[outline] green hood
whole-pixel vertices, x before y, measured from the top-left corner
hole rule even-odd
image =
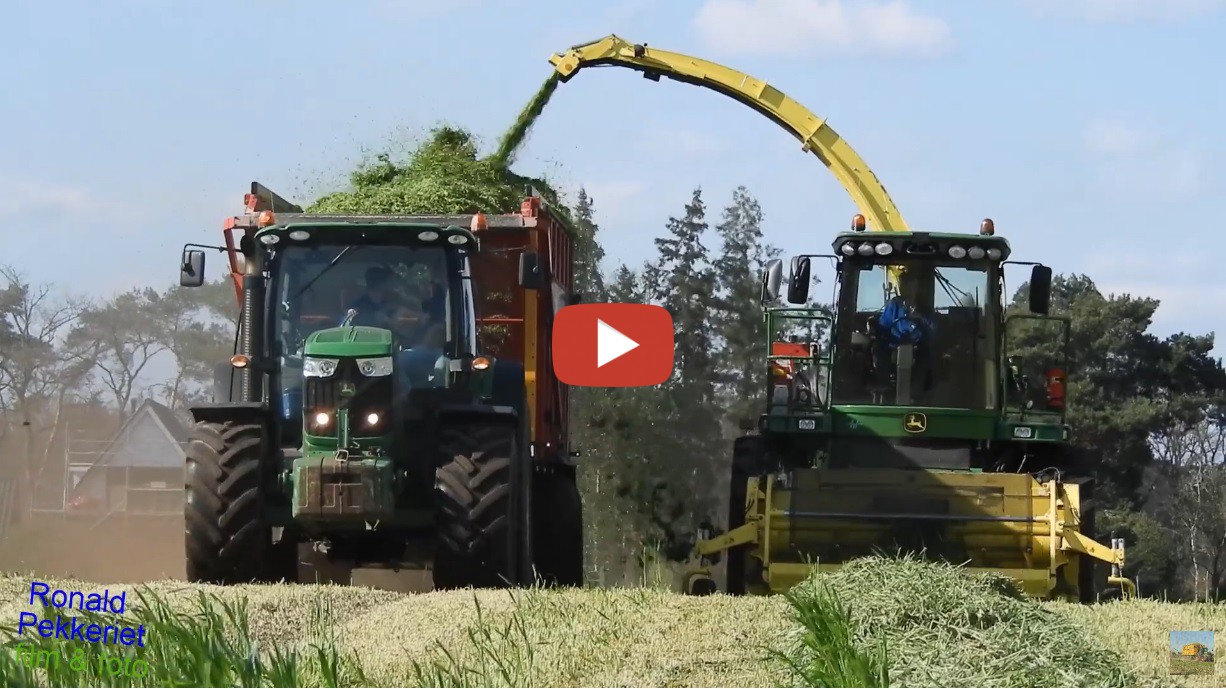
[[[349,357],[369,357],[390,355],[392,351],[392,333],[387,329],[363,326],[346,326],[325,329],[314,332],[307,339],[304,346],[304,354],[308,356]]]

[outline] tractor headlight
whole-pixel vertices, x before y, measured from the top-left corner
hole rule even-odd
[[[304,377],[330,377],[336,372],[338,360],[334,359],[319,358],[307,356],[303,360],[303,373]]]
[[[867,242],[860,244],[856,251],[863,256],[868,256],[872,255],[874,251],[873,247],[870,243]]]
[[[970,259],[975,260],[979,260],[985,257],[985,251],[982,247],[978,246],[972,246],[968,251],[968,255]]]
[[[962,259],[967,255],[967,251],[964,247],[955,245],[948,248],[948,254],[951,258],[958,259]]]
[[[874,250],[877,255],[883,256],[887,256],[893,252],[893,247],[891,244],[883,242],[876,245]]]
[[[380,357],[374,358],[357,359],[359,371],[364,375],[370,377],[379,377],[391,375],[393,367],[393,361],[392,357]]]
[[[855,246],[849,242],[845,242],[840,247],[840,251],[843,255],[848,256],[852,256],[855,252]]]
[[[1000,249],[996,248],[989,248],[986,253],[988,258],[992,260],[999,260],[1002,254]]]

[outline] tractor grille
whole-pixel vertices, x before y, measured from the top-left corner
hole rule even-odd
[[[309,414],[323,411],[332,413],[342,408],[348,409],[352,418],[355,414],[363,417],[372,412],[383,416],[390,412],[393,395],[393,375],[373,378],[362,375],[358,370],[356,361],[352,359],[341,359],[335,374],[329,378],[319,378],[309,377],[304,380],[303,397],[303,409]],[[342,394],[346,387],[352,388],[352,395]]]

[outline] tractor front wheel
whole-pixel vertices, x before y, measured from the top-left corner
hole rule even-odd
[[[261,482],[266,432],[261,423],[197,422],[190,430],[186,453],[187,465],[185,524],[186,575],[190,582],[229,584],[286,580],[297,581],[296,560],[285,557],[289,542],[273,545],[271,528],[265,518]]]
[[[434,584],[436,589],[513,586],[519,583],[522,558],[528,554],[520,544],[527,540],[522,536],[526,520],[525,502],[526,483],[516,478],[522,473],[521,443],[514,423],[477,421],[443,426],[440,438],[440,464],[436,471],[434,492],[436,537]]]

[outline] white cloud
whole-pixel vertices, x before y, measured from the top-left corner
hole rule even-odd
[[[952,43],[951,29],[943,19],[919,13],[905,0],[707,0],[694,19],[693,24],[701,39],[714,49],[731,54],[796,55],[848,55],[930,57],[944,53]]]
[[[1167,21],[1178,21],[1206,15],[1226,8],[1226,0],[1023,0],[1024,4],[1037,14],[1044,16],[1073,17],[1092,22]]]
[[[1160,134],[1154,129],[1118,117],[1088,121],[1083,134],[1083,143],[1094,167],[1095,181],[1101,190],[1113,196],[1160,199],[1166,201],[1185,201],[1202,196],[1212,185],[1212,173],[1208,162],[1201,151],[1175,138]]]

